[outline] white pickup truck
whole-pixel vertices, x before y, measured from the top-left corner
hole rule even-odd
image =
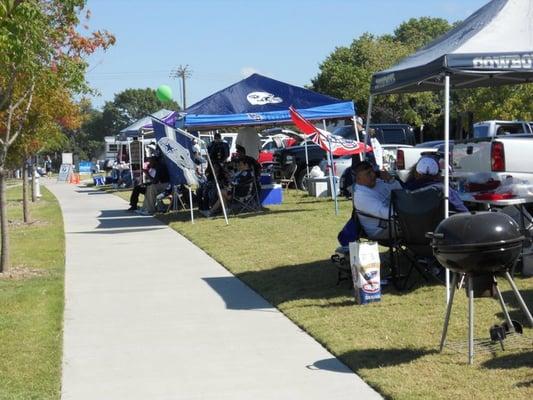
[[[480,184],[498,181],[503,184],[509,181],[522,184],[526,183],[533,184],[533,133],[518,133],[507,135],[470,139],[455,143],[452,154],[453,176],[455,180]]]

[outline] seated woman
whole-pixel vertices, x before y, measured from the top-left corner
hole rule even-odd
[[[237,171],[234,176],[229,187],[225,190],[221,190],[221,194],[224,201],[224,204],[228,204],[231,200],[235,189],[235,195],[240,196],[239,189],[245,188],[245,185],[250,183],[250,181],[253,177],[253,174],[250,168],[245,159],[240,158],[237,163]],[[207,217],[211,216],[218,212],[221,207],[221,202],[218,198],[214,205],[210,209],[206,211],[200,210],[203,215]]]
[[[434,158],[427,156],[423,156],[418,161],[405,184],[405,188],[412,191],[431,186],[441,188],[439,189],[444,190],[444,186],[442,180],[438,163]],[[451,188],[449,188],[449,202],[450,210],[456,212],[467,212],[468,210],[461,199],[458,192]]]
[[[200,179],[200,185],[197,191],[198,207],[200,212],[209,210],[217,200],[218,196],[215,179],[215,173],[214,175],[210,166],[205,171],[205,176]],[[227,170],[219,164],[213,164],[216,172],[216,177],[219,185],[222,191],[229,186],[229,179]]]

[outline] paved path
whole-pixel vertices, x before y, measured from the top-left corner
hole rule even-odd
[[[375,399],[381,397],[308,335],[202,251],[181,236],[152,217],[144,217],[126,212],[127,203],[118,197],[82,187],[46,180],[45,184],[59,199],[64,215],[66,238],[66,291],[62,393],[62,400],[89,400],[230,399],[289,399]]]

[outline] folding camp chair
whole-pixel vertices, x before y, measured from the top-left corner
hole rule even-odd
[[[282,184],[282,189],[288,189],[289,186],[292,182],[294,185],[294,189],[298,189],[296,178],[297,165],[298,164],[294,163],[289,166],[287,173],[288,177],[289,178],[283,178],[280,180],[281,186]]]
[[[416,191],[394,190],[391,194],[391,219],[395,232],[393,240],[391,237],[391,248],[393,276],[393,281],[398,290],[407,289],[411,274],[415,269],[427,281],[433,279],[442,282],[443,267],[437,262],[433,255],[433,251],[430,245],[430,240],[425,233],[433,232],[436,227],[444,218],[444,195],[440,188],[430,186]],[[399,260],[401,254],[409,263],[407,273],[402,275]]]
[[[261,210],[261,205],[259,195],[258,183],[252,171],[250,176],[232,189],[232,199],[230,205],[231,212],[234,214],[245,212],[252,212]]]

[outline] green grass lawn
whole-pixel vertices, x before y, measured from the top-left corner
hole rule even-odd
[[[525,329],[525,336],[530,340],[527,349],[499,352],[494,355],[476,354],[475,365],[467,366],[465,354],[458,354],[448,350],[441,354],[437,353],[445,310],[445,290],[443,286],[423,285],[406,293],[385,289],[381,302],[364,306],[356,305],[348,282],[336,287],[336,272],[328,259],[337,245],[335,236],[351,213],[351,204],[343,199],[340,204],[340,216],[335,215],[332,201],[314,199],[293,191],[286,198],[283,205],[270,207],[265,213],[231,217],[229,226],[225,225],[223,218],[210,219],[198,218],[194,225],[189,222],[189,212],[172,213],[158,217],[204,250],[284,313],[387,398],[402,399],[499,399],[504,398],[533,399],[533,329]],[[476,299],[476,337],[488,338],[488,327],[503,320],[497,301],[492,299]],[[466,297],[462,290],[457,292],[448,337],[450,341],[465,341],[467,333],[467,310]],[[533,278],[517,278],[516,282],[530,307],[533,308]],[[509,287],[503,281],[501,285],[505,298],[511,303],[512,317],[518,320],[524,320],[510,294]],[[119,192],[119,196],[128,199],[130,192]]]
[[[11,242],[12,270],[0,275],[0,399],[58,399],[60,394],[63,300],[64,252],[64,236],[62,216],[58,203],[48,190],[41,186],[42,199],[31,206],[32,224],[26,225],[22,224],[22,189],[19,185],[8,190],[8,217],[10,221],[9,233]]]

